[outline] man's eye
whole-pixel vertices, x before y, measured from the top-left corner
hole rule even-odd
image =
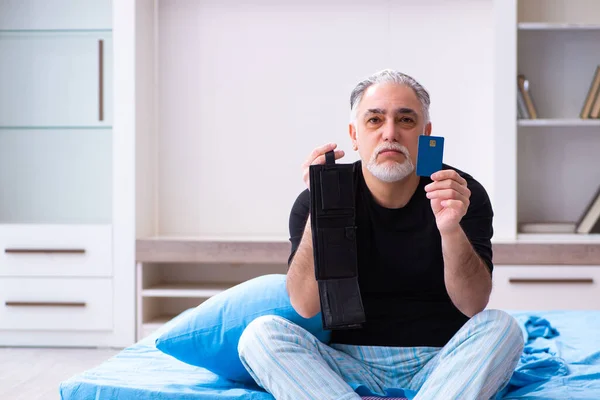
[[[400,120],[400,122],[405,123],[412,123],[415,121],[412,118],[408,117],[402,117]]]
[[[373,117],[369,119],[368,122],[371,123],[376,123],[380,122],[380,119],[377,117]]]

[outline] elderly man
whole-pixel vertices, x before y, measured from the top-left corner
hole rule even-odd
[[[415,399],[489,399],[495,397],[507,384],[520,357],[524,344],[521,330],[514,319],[502,311],[486,309],[492,285],[492,209],[486,190],[472,176],[446,164],[429,178],[416,175],[415,168],[418,138],[433,132],[429,116],[430,97],[427,91],[411,77],[396,71],[384,70],[359,83],[350,95],[351,117],[349,133],[353,149],[360,154],[356,195],[358,263],[358,279],[366,320],[361,328],[333,330],[330,343],[324,344],[304,329],[277,316],[263,316],[252,322],[244,332],[239,347],[241,361],[256,381],[277,399],[345,400],[360,398],[354,389],[362,385],[375,394],[384,395],[389,388],[404,388],[415,394]],[[320,313],[319,289],[315,276],[310,218],[309,166],[325,161],[324,153],[335,149],[336,160],[345,154],[334,144],[328,144],[314,150],[303,165],[304,180],[308,188],[299,195],[291,211],[289,227],[292,246],[287,277],[287,288],[293,308],[306,319]]]

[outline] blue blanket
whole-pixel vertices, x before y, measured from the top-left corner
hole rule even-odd
[[[525,348],[515,372],[509,384],[499,398],[510,399],[577,399],[600,400],[600,311],[552,311],[536,312],[510,312],[519,322],[524,336]],[[273,400],[272,396],[256,386],[244,386],[219,377],[204,369],[190,366],[160,352],[154,345],[155,338],[163,331],[177,322],[188,310],[170,322],[154,334],[125,349],[115,356],[96,367],[68,379],[60,384],[61,400],[85,399],[156,400],[176,399],[183,400]]]
[[[511,313],[519,322],[524,335],[525,347],[520,360],[508,386],[500,398],[510,399],[600,399],[600,311],[547,311],[545,312],[515,312]]]

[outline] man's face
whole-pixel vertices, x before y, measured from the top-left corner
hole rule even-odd
[[[370,86],[365,92],[357,109],[356,126],[350,125],[350,134],[354,148],[358,149],[362,162],[374,176],[384,181],[391,182],[403,179],[415,170],[419,134],[431,134],[431,123],[425,124],[421,104],[413,90],[406,86],[393,83],[383,83]]]

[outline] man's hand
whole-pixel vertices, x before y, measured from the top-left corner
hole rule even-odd
[[[310,175],[309,171],[311,165],[324,164],[325,162],[325,154],[330,151],[335,149],[338,145],[334,143],[330,143],[314,149],[306,160],[302,165],[303,179],[308,189],[310,190]],[[336,150],[334,153],[336,160],[344,156],[344,150]]]
[[[454,169],[436,171],[431,177],[433,182],[425,186],[426,195],[431,201],[431,206],[436,219],[437,227],[441,234],[452,233],[460,229],[460,221],[466,213],[470,203],[470,197],[471,193],[467,186],[467,182]]]

